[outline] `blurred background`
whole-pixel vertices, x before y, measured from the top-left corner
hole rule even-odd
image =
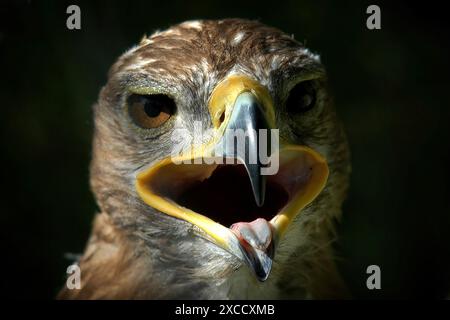
[[[432,2],[411,5],[358,1],[308,1],[296,0],[261,2],[165,1],[144,1],[99,2],[61,1],[2,1],[0,5],[0,107],[1,171],[2,190],[0,247],[2,252],[0,286],[2,295],[9,298],[52,299],[64,281],[66,269],[70,262],[63,255],[82,252],[90,230],[92,217],[97,209],[88,182],[92,127],[91,107],[105,81],[108,69],[115,59],[144,35],[188,19],[237,17],[256,19],[292,34],[320,55],[328,70],[331,87],[351,144],[353,169],[350,192],[339,227],[339,241],[335,246],[340,258],[339,267],[354,296],[361,299],[443,298],[448,291],[450,282],[450,196],[449,179],[450,147],[448,122],[450,118],[449,89],[449,26],[444,8]],[[371,31],[366,28],[366,7],[377,3],[381,8],[382,29]],[[368,290],[366,269],[371,263],[381,267],[381,290]],[[66,9],[72,3],[81,7],[81,30],[68,30]]]

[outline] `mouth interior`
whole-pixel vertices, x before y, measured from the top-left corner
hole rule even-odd
[[[287,190],[273,179],[267,179],[266,188],[266,198],[263,206],[258,207],[254,198],[250,182],[245,167],[239,163],[234,165],[218,165],[214,170],[211,175],[202,181],[198,180],[185,185],[172,200],[178,204],[193,211],[201,214],[223,225],[228,227],[237,222],[250,222],[259,218],[263,218],[269,221],[288,203],[289,197]]]
[[[312,187],[314,179],[313,169],[315,161],[310,155],[303,153],[287,152],[280,158],[281,162],[278,172],[273,175],[266,175],[266,195],[264,203],[261,207],[257,206],[252,190],[250,179],[243,164],[238,164],[174,163],[169,161],[151,170],[138,180],[143,183],[143,193],[156,195],[156,199],[162,199],[178,210],[177,216],[184,218],[192,212],[208,218],[223,226],[228,227],[237,222],[251,222],[258,218],[263,218],[271,222],[294,203],[298,206],[298,200],[308,202],[311,197],[311,188],[314,195],[318,186]],[[158,204],[160,200],[149,200],[151,204]],[[167,207],[161,207],[158,209],[165,211]]]

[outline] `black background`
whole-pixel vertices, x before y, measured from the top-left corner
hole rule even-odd
[[[52,298],[64,281],[65,270],[69,262],[63,254],[81,252],[87,239],[96,206],[88,186],[88,169],[92,129],[91,108],[101,87],[105,83],[107,70],[117,57],[144,35],[182,21],[191,19],[236,17],[256,19],[292,34],[314,51],[320,53],[328,72],[339,113],[345,125],[351,143],[353,171],[350,192],[339,229],[339,241],[336,246],[340,258],[339,266],[355,298],[443,298],[448,290],[450,281],[449,138],[449,29],[445,6],[434,2],[394,4],[358,1],[285,1],[257,2],[167,1],[82,2],[76,1],[8,1],[0,3],[0,109],[1,171],[2,190],[0,247],[2,251],[0,284],[2,296],[13,298]],[[372,264],[380,265],[382,273],[382,290],[369,291],[366,287],[366,267]],[[369,4],[379,4],[382,14],[382,29],[373,31],[366,29],[366,9]],[[66,28],[66,7],[75,3],[81,7],[82,30],[71,31]]]

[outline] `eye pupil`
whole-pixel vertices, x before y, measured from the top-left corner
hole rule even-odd
[[[286,103],[287,109],[290,113],[299,114],[297,113],[302,113],[306,112],[310,110],[315,106],[316,102],[316,93],[314,85],[311,81],[305,81],[299,83],[292,88]]]
[[[156,117],[161,113],[162,107],[159,103],[148,100],[146,100],[144,104],[144,110],[146,114],[150,117]]]
[[[305,107],[309,107],[313,101],[313,99],[311,95],[307,94],[308,95],[303,96],[301,100],[301,105]]]

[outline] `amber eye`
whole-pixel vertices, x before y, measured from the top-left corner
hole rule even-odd
[[[174,101],[169,97],[163,94],[147,95],[132,94],[127,98],[129,115],[138,126],[145,129],[158,127],[165,123],[174,113],[176,108]]]
[[[316,102],[316,92],[313,81],[303,81],[294,86],[291,90],[287,101],[286,105],[288,112],[295,114],[302,113],[306,112],[310,110],[315,106]]]

